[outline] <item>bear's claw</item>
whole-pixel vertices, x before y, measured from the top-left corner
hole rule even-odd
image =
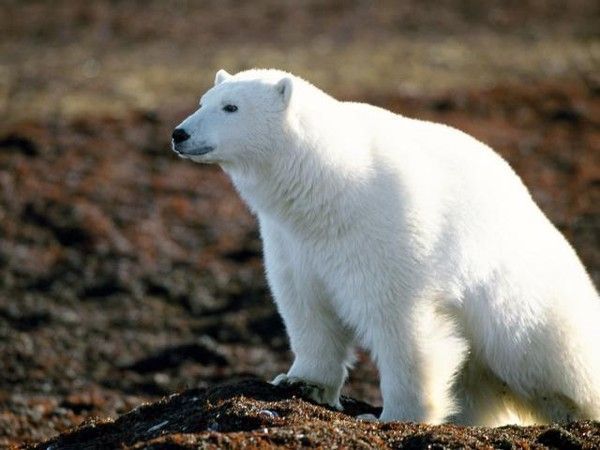
[[[379,421],[379,418],[374,415],[369,413],[364,413],[366,414],[361,414],[357,416],[356,415],[356,419],[364,421],[375,422]]]
[[[332,388],[327,386],[323,386],[316,383],[282,373],[275,377],[271,382],[271,384],[279,386],[294,386],[299,387],[303,395],[304,396],[320,404],[326,404],[342,412],[343,409],[337,393],[337,389]]]

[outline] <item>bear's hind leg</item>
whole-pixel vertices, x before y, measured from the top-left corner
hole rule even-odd
[[[521,424],[532,423],[545,423],[578,419],[600,419],[600,354],[597,348],[600,338],[599,319],[595,305],[562,305],[556,300],[549,302],[552,306],[529,305],[529,310],[507,289],[503,296],[491,297],[484,303],[493,307],[491,311],[474,310],[479,313],[477,321],[473,320],[468,328],[472,334],[470,340],[477,363],[486,368],[496,379],[506,383],[505,388],[493,388],[501,394],[506,390],[504,403],[515,405]],[[482,411],[478,420],[471,405],[472,418],[478,423],[487,420]],[[477,381],[473,379],[471,385],[477,388]]]
[[[459,412],[450,418],[452,422],[465,425],[494,427],[509,424],[516,424],[520,425],[533,424],[537,421],[530,408],[513,393],[508,385],[495,376],[488,368],[476,362],[475,357],[471,355],[455,380],[454,392],[458,402]]]
[[[540,358],[540,362],[544,367],[543,376],[534,387],[529,390],[528,401],[537,412],[544,422],[557,422],[586,419],[600,420],[600,352],[597,347],[600,342],[599,321],[588,321],[583,319],[570,322],[568,318],[562,317],[561,322],[563,326],[563,333],[554,332],[558,329],[556,324],[549,326],[545,333],[546,345],[550,350],[544,358]]]
[[[433,424],[445,422],[449,416],[456,412],[456,403],[452,390],[454,378],[462,365],[467,351],[465,340],[458,333],[452,316],[440,312],[433,303],[425,301],[414,306],[414,310],[396,315],[401,319],[390,328],[389,316],[381,320],[381,324],[375,324],[371,328],[371,345],[381,376],[381,388],[383,400],[383,410],[380,420],[386,421],[397,420],[419,421]]]

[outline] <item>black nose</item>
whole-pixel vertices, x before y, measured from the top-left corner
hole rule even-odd
[[[172,134],[172,138],[175,144],[178,144],[185,141],[190,138],[190,136],[184,129],[180,128],[176,128],[173,132]]]

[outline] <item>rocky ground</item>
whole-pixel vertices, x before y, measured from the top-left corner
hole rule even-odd
[[[497,428],[476,428],[451,425],[435,426],[411,423],[378,423],[356,420],[354,416],[364,413],[378,413],[377,409],[349,398],[342,398],[344,412],[332,411],[302,400],[300,392],[291,388],[274,387],[262,381],[244,380],[236,383],[217,386],[209,389],[196,389],[173,395],[156,403],[139,407],[113,422],[91,423],[34,447],[39,450],[115,448],[151,449],[290,448],[367,448],[412,449],[474,448],[525,449],[548,448],[572,449],[595,448],[600,447],[600,422],[584,421],[560,425],[527,427],[506,426]]]
[[[390,2],[378,13],[357,2],[354,8],[315,1],[296,9],[284,2],[260,2],[259,14],[248,8],[224,11],[210,1],[199,12],[185,1],[177,12],[165,9],[169,2],[150,2],[135,15],[135,2],[77,2],[62,0],[52,7],[46,2],[9,2],[9,12],[0,16],[1,107],[0,137],[0,446],[37,445],[41,448],[165,448],[301,446],[426,447],[599,448],[599,423],[583,422],[550,427],[483,429],[360,422],[351,417],[372,407],[347,399],[345,413],[332,412],[301,400],[297,391],[272,387],[260,382],[288,369],[291,357],[282,323],[273,306],[264,280],[260,243],[255,223],[220,170],[180,160],[168,149],[171,128],[190,112],[215,69],[223,65],[231,71],[253,64],[288,67],[343,98],[372,102],[406,115],[445,122],[469,132],[498,150],[522,177],[540,206],[574,245],[598,286],[600,280],[600,94],[597,37],[593,32],[594,2],[576,1],[573,7],[524,1],[519,10],[495,1],[492,16],[474,6],[456,9],[444,3],[436,20],[419,8],[394,10]],[[375,405],[380,404],[376,370],[362,352],[344,393]],[[276,46],[262,33],[269,25],[277,33]],[[232,16],[247,35],[230,34]],[[364,72],[361,61],[371,56],[375,72]],[[200,44],[213,46],[204,53]]]

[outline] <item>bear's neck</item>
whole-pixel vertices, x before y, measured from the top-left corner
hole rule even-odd
[[[302,130],[310,129],[310,133],[292,131],[286,138],[275,144],[276,148],[269,149],[274,155],[290,155],[283,159],[275,158],[267,165],[260,167],[224,167],[240,194],[255,214],[272,218],[293,232],[320,236],[334,234],[338,235],[348,222],[353,212],[350,200],[358,195],[356,191],[360,184],[361,170],[357,168],[361,161],[344,154],[344,146],[339,146],[339,141],[331,138],[339,133],[348,133],[347,129],[336,130],[337,124],[321,122],[317,124],[302,122]]]

